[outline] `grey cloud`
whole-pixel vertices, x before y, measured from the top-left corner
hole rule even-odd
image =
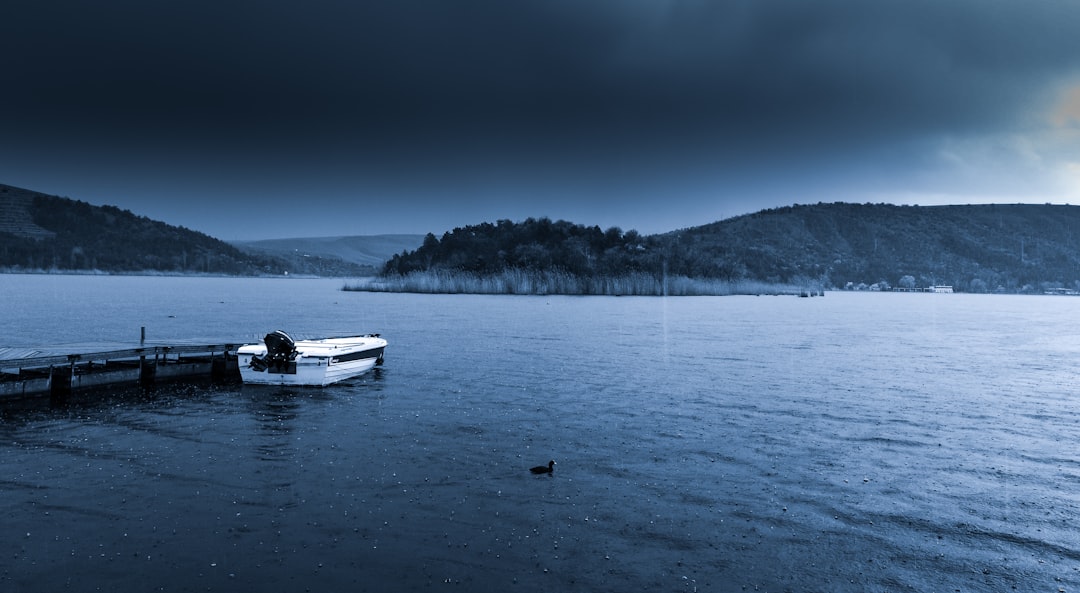
[[[828,184],[847,169],[850,177],[916,179],[913,171],[938,167],[933,148],[945,137],[958,142],[1028,129],[1066,83],[1080,76],[1080,4],[1074,2],[800,0],[548,0],[537,2],[482,0],[311,1],[256,1],[152,3],[123,0],[98,3],[43,1],[0,7],[0,21],[13,24],[0,39],[7,92],[0,94],[0,148],[9,151],[32,142],[91,147],[91,154],[155,154],[156,162],[187,162],[199,166],[308,171],[344,180],[354,176],[392,186],[402,179],[436,188],[459,182],[468,187],[499,180],[559,183],[590,196],[624,195],[628,188],[669,186],[672,177],[705,193],[705,176],[751,195],[754,176],[774,168]]]
[[[207,121],[220,126],[318,127],[321,120],[345,125],[347,132],[436,125],[436,132],[479,126],[497,129],[597,133],[638,126],[650,132],[778,133],[793,126],[816,130],[859,128],[904,130],[969,129],[998,123],[1027,101],[1045,79],[1080,66],[1080,40],[1068,24],[1080,22],[1080,4],[1050,2],[701,2],[598,2],[317,2],[300,4],[269,2],[148,4],[116,2],[86,6],[75,2],[59,14],[26,16],[23,37],[2,42],[26,57],[11,75],[29,91],[14,101],[27,110],[41,109],[121,120],[128,116],[153,125]]]

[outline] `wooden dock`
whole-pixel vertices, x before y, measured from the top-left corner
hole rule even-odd
[[[54,398],[63,398],[80,391],[116,386],[149,387],[161,382],[202,379],[221,381],[240,381],[236,352],[242,342],[232,344],[140,344],[136,346],[120,344],[97,344],[57,348],[48,350],[0,348],[0,402],[12,399],[47,396]]]

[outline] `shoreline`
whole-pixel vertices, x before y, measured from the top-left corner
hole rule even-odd
[[[824,288],[818,285],[811,286],[743,280],[697,279],[680,276],[657,277],[648,273],[636,273],[607,276],[577,276],[561,272],[541,271],[507,270],[494,274],[480,274],[444,271],[414,272],[399,276],[383,276],[368,278],[364,282],[345,285],[342,290],[353,292],[384,292],[426,294],[454,294],[604,296],[706,296],[763,295],[786,296],[824,296]]]

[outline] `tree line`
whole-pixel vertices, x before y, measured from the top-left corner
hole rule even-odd
[[[686,294],[768,285],[843,289],[852,286],[917,288],[945,284],[966,292],[1030,292],[1080,290],[1080,206],[1022,204],[920,207],[883,204],[821,203],[773,208],[704,225],[655,235],[536,217],[519,222],[501,220],[452,229],[438,237],[430,232],[419,248],[393,256],[382,266],[380,282],[390,287],[390,279],[411,276],[410,284],[435,289],[442,280],[458,274],[457,287],[506,285],[506,292],[537,290],[579,290],[585,293]],[[9,188],[34,195],[24,214],[47,233],[27,234],[0,230],[0,269],[8,271],[84,270],[244,275],[294,273],[356,276],[367,271],[329,258],[295,257],[288,261],[270,255],[244,251],[207,235],[136,215],[126,210]],[[425,281],[416,275],[431,273]]]
[[[522,222],[503,220],[458,228],[444,234],[440,240],[430,233],[426,235],[423,243],[418,249],[393,256],[384,266],[383,274],[403,274],[434,269],[449,270],[486,275],[510,270],[557,271],[574,276],[620,275],[631,272],[651,272],[658,266],[656,239],[642,236],[634,230],[624,232],[616,226],[603,231],[597,226],[585,226],[561,220],[554,222],[547,218],[529,218]]]
[[[279,260],[247,254],[222,241],[201,233],[150,219],[113,206],[95,206],[84,202],[37,193],[29,206],[29,213],[35,224],[55,234],[47,238],[29,238],[10,233],[0,233],[0,266],[13,271],[69,270],[73,271],[90,270],[109,272],[142,272],[146,271],[238,275],[282,272],[283,266]]]
[[[654,278],[681,278],[844,288],[851,285],[906,286],[951,285],[960,292],[1031,292],[1056,287],[1080,288],[1080,207],[1051,205],[899,206],[884,204],[821,203],[772,209],[673,232],[647,236],[613,227],[608,229],[534,217],[518,223],[505,220],[457,228],[438,237],[429,233],[420,248],[394,256],[384,265],[383,278],[427,271],[452,271],[483,276],[514,270],[558,273],[587,278],[649,275]]]

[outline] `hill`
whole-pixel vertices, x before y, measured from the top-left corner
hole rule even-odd
[[[526,284],[555,273],[575,278],[617,278],[628,274],[654,278],[652,292],[668,294],[672,279],[715,280],[845,288],[916,288],[949,283],[959,291],[1031,292],[1059,288],[1080,288],[1080,207],[1047,205],[897,206],[892,205],[834,203],[777,208],[660,235],[644,236],[614,228],[608,230],[543,219],[520,222],[501,221],[456,229],[439,239],[429,234],[419,249],[391,258],[383,268],[384,278],[428,272],[458,272],[482,277],[505,276],[508,271],[531,272]]]
[[[1063,287],[1080,288],[1080,207],[1063,205],[1008,204],[996,205],[912,206],[834,203],[776,208],[659,236],[676,273],[692,275],[736,275],[771,280],[814,278],[827,286],[842,288],[863,284],[914,287],[948,284],[961,291],[1031,292]]]
[[[246,252],[271,256],[286,260],[321,258],[328,260],[339,260],[348,264],[364,267],[368,273],[375,273],[391,257],[404,251],[418,248],[423,243],[424,235],[384,235],[275,239],[251,241],[233,241],[229,243]]]
[[[100,206],[0,184],[0,271],[80,270],[247,275],[292,273],[328,276],[362,276],[381,268],[382,281],[429,273],[427,289],[440,290],[447,277],[481,279],[460,289],[505,292],[555,292],[619,294],[716,294],[739,284],[757,291],[762,284],[838,288],[915,288],[947,284],[962,292],[1031,292],[1080,290],[1080,207],[1057,205],[896,206],[885,204],[824,203],[777,208],[649,237],[616,228],[603,229],[543,218],[471,225],[436,236],[396,235],[286,239],[227,243],[201,233],[155,221],[112,206]]]
[[[279,273],[286,268],[279,259],[249,255],[222,241],[198,232],[152,220],[112,206],[94,206],[87,203],[0,184],[0,269],[11,271],[42,271],[47,270],[125,272],[198,273],[241,275]]]

